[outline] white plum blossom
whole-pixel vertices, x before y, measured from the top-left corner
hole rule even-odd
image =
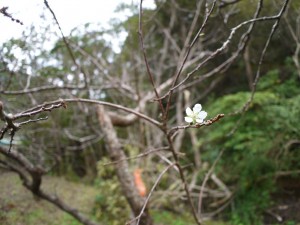
[[[186,112],[187,116],[185,117],[185,121],[189,123],[202,123],[206,117],[207,116],[207,112],[203,111],[201,111],[202,107],[201,104],[195,104],[195,106],[194,106],[192,111],[190,107],[188,107],[186,108]]]

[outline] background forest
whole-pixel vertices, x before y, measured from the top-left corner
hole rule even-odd
[[[22,38],[14,39],[2,44],[0,54],[0,115],[1,119],[0,172],[0,224],[84,224],[88,225],[105,224],[117,225],[122,224],[174,224],[243,225],[278,224],[293,225],[300,224],[300,65],[299,61],[300,41],[300,2],[284,0],[201,0],[197,1],[175,0],[155,0],[156,9],[144,9],[142,5],[119,5],[118,11],[130,10],[133,14],[124,21],[113,19],[111,29],[96,29],[90,24],[72,30],[70,34],[63,34],[50,2],[45,1],[44,13],[52,17],[42,16],[45,26],[37,30],[33,27],[25,32]],[[197,103],[202,105],[202,110],[208,113],[204,121],[187,123],[185,119],[187,107],[193,108]],[[114,50],[112,41],[106,35],[116,39],[126,31],[127,36],[119,51]],[[0,14],[15,23],[22,23],[21,18],[14,18],[6,7],[1,5]],[[51,48],[44,43],[54,35],[58,37]],[[61,210],[66,214],[55,214]]]

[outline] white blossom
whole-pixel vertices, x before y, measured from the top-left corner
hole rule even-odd
[[[188,107],[186,108],[186,112],[187,116],[185,117],[185,121],[189,123],[202,123],[206,117],[207,116],[207,112],[203,111],[201,111],[202,107],[201,104],[195,104],[195,106],[194,106],[192,111],[190,107]]]

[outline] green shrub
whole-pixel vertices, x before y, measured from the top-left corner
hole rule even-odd
[[[95,203],[93,211],[96,218],[105,224],[117,225],[121,225],[125,224],[130,217],[130,209],[124,195],[122,195],[121,189],[113,168],[114,167],[108,166],[104,166],[102,165],[110,161],[106,158],[104,158],[98,162],[98,177],[94,185],[99,189],[99,193],[95,199]]]
[[[244,114],[230,115],[230,113],[240,110],[250,97],[251,92],[240,92],[224,96],[211,101],[207,110],[211,117],[219,113],[224,113],[225,117],[219,122],[218,127],[213,126],[197,131],[202,133],[197,135],[201,144],[203,153],[202,156],[204,161],[213,162],[221,148],[225,148],[225,152],[222,157],[215,170],[218,175],[225,183],[230,185],[234,193],[233,206],[233,210],[228,212],[232,224],[239,225],[262,224],[262,213],[271,203],[270,193],[276,191],[275,180],[276,172],[298,168],[300,164],[300,155],[295,153],[294,149],[287,149],[286,145],[290,140],[299,139],[300,133],[300,100],[299,83],[296,74],[290,74],[290,77],[282,78],[278,70],[273,70],[262,77],[253,101],[250,105],[249,110]],[[299,146],[292,147],[299,149]]]

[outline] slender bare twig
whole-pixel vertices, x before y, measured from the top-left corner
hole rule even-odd
[[[230,114],[228,115],[231,115],[242,114],[236,124],[234,128],[229,132],[228,136],[231,136],[236,130],[240,124],[241,121],[246,112],[249,108],[250,105],[253,101],[256,90],[257,85],[260,78],[261,68],[262,64],[268,48],[272,38],[279,25],[282,16],[286,9],[289,2],[289,0],[285,0],[285,2],[281,8],[281,9],[277,16],[275,16],[275,20],[276,20],[272,27],[271,31],[265,44],[263,49],[259,60],[255,78],[253,83],[252,86],[253,86],[250,97],[248,100],[241,109],[237,111]]]
[[[173,91],[174,91],[176,85],[183,68],[189,56],[190,52],[192,48],[200,37],[203,30],[207,24],[207,22],[209,18],[215,7],[216,0],[214,0],[212,6],[210,10],[206,12],[205,18],[200,28],[194,38],[190,45],[188,47],[186,53],[176,74],[173,79],[173,82],[171,88],[168,93],[168,97],[166,109],[165,113],[164,118],[167,119],[171,101]]]
[[[29,89],[23,90],[9,91],[5,91],[7,90],[0,91],[1,94],[10,95],[20,95],[32,93],[42,92],[46,91],[63,90],[78,90],[85,89],[85,87],[84,86],[72,85],[65,85],[60,87],[58,86],[45,86],[37,87]]]
[[[223,114],[218,114],[218,115],[211,119],[207,120],[202,123],[198,123],[193,125],[189,125],[177,126],[172,128],[168,131],[168,135],[169,135],[173,136],[175,132],[182,129],[193,128],[199,128],[203,126],[209,126],[218,121],[226,115]]]
[[[186,181],[185,174],[184,176],[183,168],[180,166],[179,161],[178,155],[175,149],[174,148],[172,138],[170,135],[167,135],[167,139],[174,159],[176,163],[176,167],[177,167],[179,172],[180,178],[182,181],[183,186],[184,184],[184,188],[187,198],[187,199],[191,208],[192,214],[196,223],[199,225],[201,225],[202,224],[197,215],[197,213],[193,203],[188,185]]]
[[[18,163],[18,165],[8,162],[4,164],[9,167],[12,171],[18,174],[23,182],[24,186],[35,195],[51,203],[62,210],[66,212],[83,224],[88,225],[98,225],[100,224],[91,220],[86,216],[82,214],[76,209],[68,205],[58,197],[50,194],[46,192],[40,188],[42,181],[42,177],[45,173],[44,169],[34,165],[21,153],[12,149],[9,153],[5,148],[0,147],[0,153],[13,160]],[[28,173],[30,176],[29,178]]]
[[[268,17],[263,17],[246,21],[240,24],[233,28],[229,36],[225,42],[223,43],[221,47],[216,50],[208,57],[202,62],[193,70],[187,74],[185,78],[179,83],[171,88],[169,94],[184,83],[194,74],[208,62],[212,59],[214,58],[226,49],[229,45],[230,44],[233,37],[237,30],[250,23],[252,23],[260,21],[272,20],[276,20],[281,17],[281,13],[277,15]]]
[[[160,99],[159,94],[156,88],[152,72],[151,72],[147,57],[146,50],[144,46],[144,41],[142,28],[142,22],[143,10],[142,6],[143,0],[140,1],[139,19],[139,29],[138,34],[139,32],[140,43],[143,54],[144,61],[146,66],[148,77],[149,75],[149,79],[153,88],[153,90],[157,99]],[[162,100],[158,100],[160,107],[162,113],[164,114],[165,110],[162,103]]]
[[[15,117],[19,117],[17,118],[28,116],[33,114],[37,114],[37,113],[49,108],[50,107],[57,107],[59,103],[62,106],[67,107],[65,103],[76,103],[80,102],[85,103],[100,105],[108,106],[113,108],[122,110],[133,114],[140,118],[141,118],[147,121],[161,129],[162,129],[162,127],[161,123],[156,120],[137,111],[117,104],[101,101],[96,100],[77,98],[73,98],[75,99],[61,99],[54,101],[50,102],[46,102],[42,104],[22,112],[15,115]]]
[[[136,159],[149,155],[149,154],[161,151],[165,151],[169,149],[169,147],[163,147],[159,148],[153,149],[137,155],[135,155],[137,156],[127,157],[123,159],[107,163],[103,164],[103,166],[111,165],[113,164],[117,164],[123,161],[128,160]]]
[[[223,8],[233,4],[235,4],[240,1],[242,0],[237,0],[227,1],[221,0],[219,6],[217,7],[222,8]]]
[[[23,25],[23,22],[18,19],[15,19],[14,16],[13,18],[11,14],[7,12],[8,8],[9,7],[3,7],[0,9],[0,13],[4,15],[6,17],[10,18],[11,20],[20,24]]]
[[[204,188],[208,180],[213,172],[215,167],[217,163],[221,157],[225,150],[225,148],[223,148],[220,152],[215,160],[212,165],[210,169],[207,174],[206,174],[200,190],[198,201],[198,215],[201,216],[201,210],[202,206],[203,194]]]
[[[226,40],[222,45],[221,47],[217,49],[208,57],[205,60],[198,64],[196,68],[187,74],[185,78],[180,82],[177,85],[177,78],[175,85],[173,81],[173,83],[170,89],[165,95],[161,97],[161,99],[165,98],[169,95],[168,99],[170,98],[170,94],[174,92],[174,90],[178,88],[183,85],[186,81],[190,79],[192,75],[196,74],[195,73],[212,59],[213,59],[226,49],[229,45],[230,44],[233,37],[237,31],[246,25],[261,21],[276,20],[280,19],[284,11],[281,10],[277,15],[264,17],[254,18],[243,22],[236,26],[236,27],[232,28],[231,32]],[[214,73],[209,73],[209,75],[217,73],[216,72],[216,70],[220,71],[220,68],[216,68],[212,71],[214,71]],[[282,9],[285,9],[289,0],[286,1]],[[207,77],[201,77],[201,81],[206,78]],[[223,63],[222,66],[229,64],[227,62],[227,64]],[[229,62],[233,59],[229,60],[227,61]]]
[[[30,119],[26,121],[22,122],[19,123],[20,126],[25,124],[32,123],[44,120],[47,120],[49,118],[47,117],[42,117],[44,118]]]
[[[88,85],[88,77],[86,73],[82,67],[77,63],[73,52],[63,32],[56,16],[54,12],[50,6],[47,0],[44,0],[44,3],[47,8],[48,8],[52,15],[61,33],[63,40],[63,41],[66,46],[70,56],[74,64],[84,76],[84,81],[85,85],[84,85],[87,89]]]
[[[160,174],[156,180],[149,193],[146,199],[142,209],[141,210],[140,215],[135,218],[127,222],[126,225],[130,225],[132,222],[137,221],[136,225],[138,225],[140,221],[141,216],[142,216],[147,205],[150,199],[150,198],[158,184],[162,177],[169,169],[175,165],[177,164],[174,163],[170,165],[165,168]]]
[[[251,97],[250,98],[243,108],[243,111],[246,111],[253,100],[256,89],[257,84],[260,78],[261,68],[262,64],[268,48],[272,38],[279,25],[279,23],[283,14],[285,11],[289,2],[289,0],[286,0],[277,16],[276,20],[272,27],[272,29],[266,42],[260,57],[256,74],[256,76],[253,83],[253,89],[251,93]]]
[[[9,151],[11,150],[13,139],[16,133],[21,127],[23,125],[25,125],[29,123],[36,122],[47,119],[47,117],[35,119],[29,119],[29,120],[18,123],[15,121],[21,118],[28,117],[30,117],[41,113],[42,112],[50,111],[55,108],[66,107],[64,103],[62,102],[45,107],[42,107],[34,111],[28,112],[29,113],[18,114],[6,113],[4,110],[4,106],[2,102],[0,100],[0,119],[5,122],[5,123],[4,127],[0,130],[0,140],[4,137],[5,133],[9,131],[10,138],[10,142]]]
[[[231,64],[235,61],[240,54],[242,52],[243,52],[248,43],[250,39],[250,35],[251,35],[256,23],[257,22],[252,22],[254,23],[251,23],[248,29],[242,36],[239,41],[237,50],[232,54],[232,56],[218,66],[214,68],[209,72],[201,76],[200,79],[197,79],[187,84],[183,85],[178,88],[178,92],[188,88],[198,84],[208,78],[216,74],[223,73],[229,69]],[[262,7],[263,0],[260,0],[257,5],[257,7],[253,17],[254,19],[258,17],[261,11]]]

